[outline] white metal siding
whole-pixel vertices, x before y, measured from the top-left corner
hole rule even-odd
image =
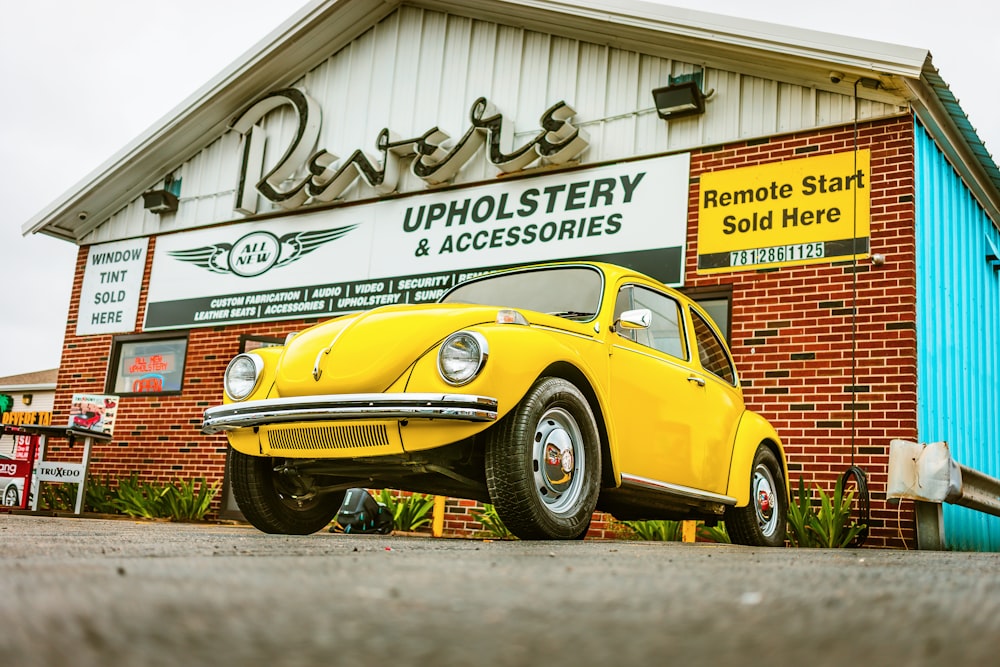
[[[468,113],[473,100],[485,95],[505,116],[505,150],[525,142],[537,133],[539,116],[551,105],[563,99],[578,112],[574,123],[588,132],[591,145],[580,159],[591,163],[692,148],[852,121],[854,98],[731,71],[706,69],[703,88],[715,90],[704,115],[667,123],[659,119],[652,106],[651,89],[666,83],[669,76],[698,71],[695,64],[404,5],[295,83],[318,101],[324,116],[318,147],[344,157],[359,148],[373,154],[378,131],[387,126],[401,137],[416,136],[436,125],[457,139],[469,128]],[[230,131],[176,168],[175,176],[182,178],[180,210],[174,215],[157,216],[144,211],[140,199],[121,210],[84,239],[88,243],[171,232],[235,219],[233,200],[239,155],[239,137]],[[295,127],[293,114],[274,112],[262,121],[269,137],[265,163],[273,165]],[[472,159],[455,179],[460,183],[492,178],[497,171],[484,159]],[[862,119],[895,114],[899,109],[891,104],[864,102],[860,106]],[[348,201],[376,196],[361,182],[344,194]],[[400,184],[401,192],[423,189],[423,183],[407,171]],[[259,211],[270,211],[271,205],[261,199]]]

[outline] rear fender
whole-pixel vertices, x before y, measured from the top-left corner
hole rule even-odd
[[[736,499],[738,506],[746,506],[750,500],[750,473],[756,451],[759,445],[763,444],[769,447],[781,463],[785,484],[786,499],[790,490],[787,463],[784,450],[777,432],[767,420],[752,411],[746,410],[741,417],[736,436],[729,475],[728,495]]]

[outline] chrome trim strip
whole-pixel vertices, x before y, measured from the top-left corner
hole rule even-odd
[[[693,372],[692,368],[687,361],[683,359],[658,350],[660,356],[649,353],[643,350],[624,346],[613,341],[612,348],[636,354],[650,358],[672,366],[679,369],[683,372]],[[648,349],[655,350],[655,348],[646,348]],[[637,345],[643,345],[639,343],[634,343]]]
[[[280,398],[227,404],[205,409],[201,433],[209,434],[256,426],[293,422],[396,419],[437,419],[484,422],[497,420],[497,398],[474,395],[419,393],[402,393],[350,394]]]
[[[535,323],[531,323],[529,327],[538,329],[580,338],[587,341],[594,342],[602,342],[594,336],[558,328],[548,325],[544,325]]]
[[[727,505],[736,505],[736,498],[673,484],[629,474],[624,472],[621,475],[623,484],[627,482],[634,485],[654,490],[703,501],[720,503]]]

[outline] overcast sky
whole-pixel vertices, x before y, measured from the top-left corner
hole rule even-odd
[[[58,367],[77,250],[75,245],[40,235],[22,238],[21,226],[152,125],[299,9],[305,0],[44,0],[0,0],[0,82],[4,86],[0,115],[0,377]],[[797,0],[673,0],[660,3],[927,49],[991,153],[1000,152],[1000,87],[996,86],[998,8],[981,0],[934,2],[923,0],[840,0],[834,3]]]

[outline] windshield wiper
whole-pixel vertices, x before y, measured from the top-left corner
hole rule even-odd
[[[555,311],[547,313],[548,314],[569,319],[584,318],[592,318],[596,313],[579,311]]]

